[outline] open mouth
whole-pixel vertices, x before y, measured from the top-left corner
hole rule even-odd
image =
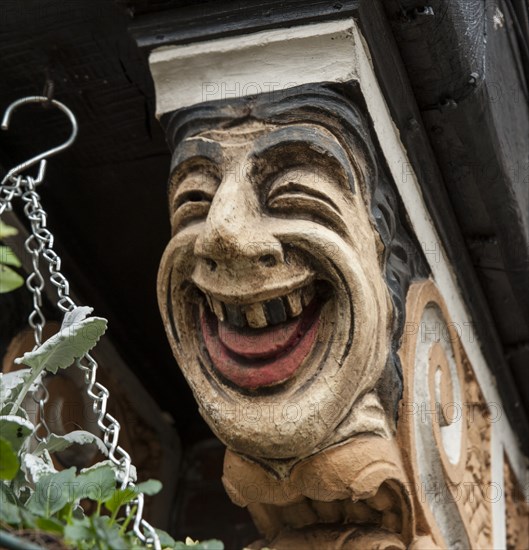
[[[298,370],[314,346],[319,325],[322,307],[328,297],[326,286],[311,282],[303,287],[266,301],[241,305],[224,303],[205,291],[208,306],[201,307],[200,321],[204,342],[214,367],[225,379],[244,389],[253,389],[280,384],[291,378]]]

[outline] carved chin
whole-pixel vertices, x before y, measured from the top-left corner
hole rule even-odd
[[[330,291],[327,284],[310,282],[302,287],[265,301],[242,305],[223,303],[211,295],[204,293],[205,299],[201,302],[199,310],[202,337],[213,368],[227,382],[244,389],[251,390],[281,384],[292,378],[302,367],[316,345],[318,333],[324,313],[324,305],[329,301]]]

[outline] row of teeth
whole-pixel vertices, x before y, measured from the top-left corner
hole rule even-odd
[[[261,328],[285,322],[289,318],[294,318],[300,315],[304,307],[308,305],[314,297],[315,292],[313,283],[301,289],[298,289],[285,296],[276,298],[269,300],[246,305],[237,305],[222,302],[206,294],[207,301],[211,310],[221,322],[226,322],[233,326],[241,328],[248,325],[252,328]]]

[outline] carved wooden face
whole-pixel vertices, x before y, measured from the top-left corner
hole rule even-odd
[[[159,272],[158,298],[167,333],[176,358],[195,395],[203,416],[220,439],[234,450],[256,457],[285,458],[305,456],[326,445],[326,441],[353,413],[356,399],[374,388],[388,358],[392,310],[379,259],[382,244],[368,214],[363,182],[352,151],[346,151],[338,137],[322,126],[312,124],[276,125],[253,122],[226,129],[208,130],[183,140],[174,153],[169,196],[173,236],[164,253]]]

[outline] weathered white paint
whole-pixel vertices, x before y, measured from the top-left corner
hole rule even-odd
[[[213,40],[191,45],[162,47],[153,51],[149,59],[151,70],[155,84],[156,98],[156,113],[159,118],[163,113],[200,102],[267,93],[313,82],[350,80],[354,75],[352,30],[350,20],[345,21],[315,24],[291,28],[266,31],[238,37]]]
[[[464,415],[445,428],[440,429],[444,449],[438,449],[434,435],[433,416],[430,412],[434,409],[435,396],[430,395],[429,382],[429,351],[437,338],[437,331],[422,331],[417,339],[413,375],[413,403],[421,403],[421,414],[415,414],[413,418],[418,472],[421,481],[420,500],[426,500],[448,548],[469,548],[470,544],[456,504],[448,497],[450,491],[444,477],[441,455],[443,451],[450,458],[455,458],[454,463],[459,462],[463,433],[463,423],[467,422]],[[453,390],[452,401],[459,409],[463,411],[462,389],[459,384],[459,377],[450,339],[441,338],[439,342],[443,349],[447,362]],[[441,312],[435,305],[424,309],[420,326],[438,327],[447,327]],[[450,430],[450,436],[446,443],[443,437],[443,430]]]
[[[419,184],[377,81],[368,48],[354,20],[349,19],[340,21],[265,31],[240,37],[220,39],[191,45],[160,48],[151,54],[150,62],[157,92],[157,115],[189,105],[215,99],[224,99],[283,89],[312,82],[357,80],[360,84],[383,151],[415,232],[419,238],[436,283],[442,294],[451,317],[461,330],[464,348],[473,366],[486,401],[497,415],[492,427],[492,478],[494,486],[503,491],[503,451],[507,454],[521,486],[526,488],[529,477],[527,458],[520,451],[515,434],[502,408],[496,383],[481,351],[479,342],[472,330],[472,320],[464,302],[453,271],[425,203]],[[493,499],[494,532],[494,549],[505,549],[504,499]]]

